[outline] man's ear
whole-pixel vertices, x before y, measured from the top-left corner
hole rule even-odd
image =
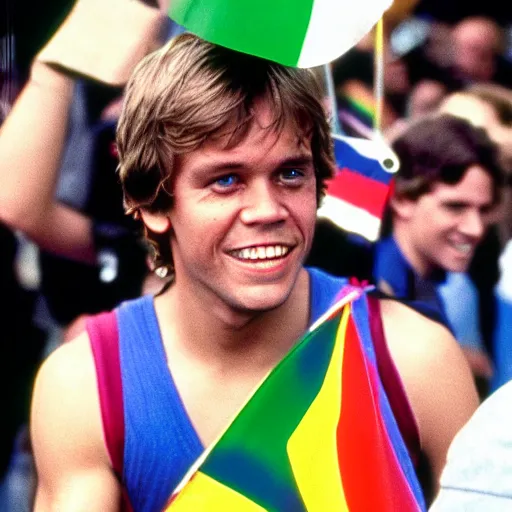
[[[169,216],[163,213],[152,213],[141,208],[140,213],[143,221],[146,226],[149,230],[159,234],[163,234],[171,228],[171,222]]]
[[[390,205],[394,216],[407,220],[412,217],[416,201],[401,195],[394,194],[390,201]]]

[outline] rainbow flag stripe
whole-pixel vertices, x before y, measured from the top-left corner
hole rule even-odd
[[[356,95],[352,96],[347,95],[343,97],[342,102],[348,109],[353,111],[360,117],[362,121],[370,127],[372,127],[374,122],[376,113],[376,109],[375,100]]]
[[[281,512],[372,511],[386,512],[423,510],[424,505],[411,462],[395,421],[378,375],[367,321],[367,298],[363,297],[344,305],[303,339],[264,380],[224,433],[174,493],[165,509],[172,512],[193,511]]]

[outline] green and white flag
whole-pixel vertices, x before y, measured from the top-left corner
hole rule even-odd
[[[382,16],[386,9],[390,7],[392,0],[171,0],[169,16],[189,31],[210,42],[290,66],[301,67],[313,67],[327,63],[337,58],[356,44]]]

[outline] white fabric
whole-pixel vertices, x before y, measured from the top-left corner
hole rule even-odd
[[[449,450],[447,463],[441,478],[441,492],[429,512],[500,512],[512,510],[512,382],[508,382],[494,393],[481,405],[467,424],[456,436]]]
[[[358,43],[370,30],[392,4],[392,0],[368,0],[360,1],[358,6],[351,0],[314,0],[311,16],[298,63],[298,67],[314,67],[334,60]]]

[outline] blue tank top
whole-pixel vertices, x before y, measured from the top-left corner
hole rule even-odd
[[[187,414],[168,368],[167,360],[154,307],[153,296],[144,297],[123,303],[116,311],[119,334],[119,347],[124,409],[125,435],[123,479],[134,510],[138,512],[161,511],[170,495],[189,468],[201,454],[204,448]],[[314,268],[310,268],[310,324],[317,320],[332,304],[339,291],[348,281],[344,278],[334,277]]]
[[[168,368],[167,360],[154,307],[153,296],[147,296],[124,303],[112,313],[106,313],[90,319],[87,326],[95,360],[106,443],[115,471],[123,482],[123,503],[137,512],[161,512],[172,492],[204,449],[184,407]],[[398,421],[397,426],[413,457],[419,452],[419,439],[416,425],[400,380],[387,349],[380,325],[376,331],[374,342],[380,376],[389,401],[388,410]],[[348,283],[347,279],[334,277],[314,268],[309,268],[310,282],[310,324],[314,323],[335,301],[339,293]],[[364,326],[369,318],[381,320],[378,311],[370,316],[368,307],[362,304],[358,309]],[[127,494],[131,507],[125,501]]]

